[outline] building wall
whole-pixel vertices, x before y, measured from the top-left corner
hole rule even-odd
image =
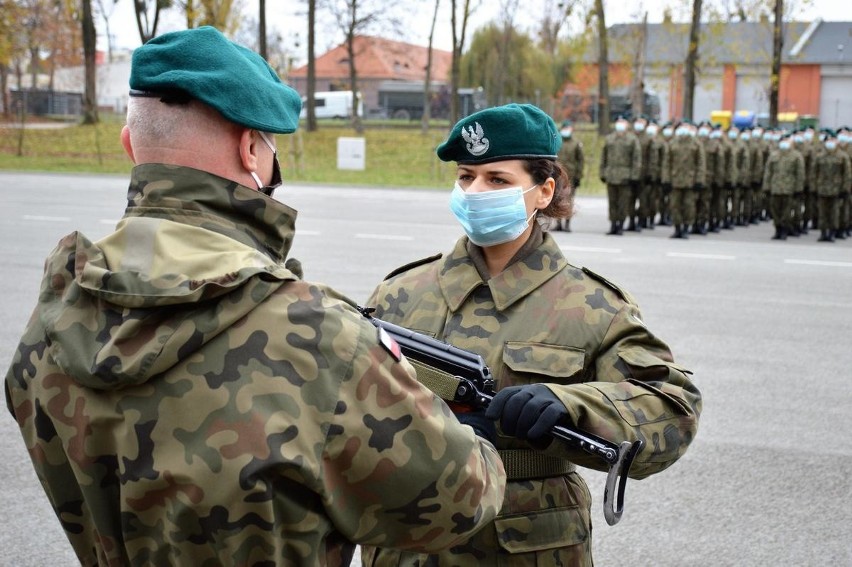
[[[838,128],[842,126],[852,126],[852,66],[846,65],[828,65],[821,68],[819,119],[821,125],[832,128]]]

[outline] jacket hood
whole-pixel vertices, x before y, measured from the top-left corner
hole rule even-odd
[[[198,170],[151,164],[134,168],[126,214],[112,234],[94,243],[78,232],[66,236],[47,259],[40,297],[40,317],[46,331],[49,352],[63,372],[85,387],[108,390],[139,384],[179,363],[258,306],[284,282],[299,279],[282,265],[293,237],[296,211],[258,192]]]

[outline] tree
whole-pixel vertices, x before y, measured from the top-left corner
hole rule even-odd
[[[259,53],[263,58],[268,60],[267,45],[266,16],[266,4],[265,0],[259,0],[259,27],[258,31],[259,37]]]
[[[316,0],[308,0],[308,58],[307,81],[306,91],[307,105],[306,113],[307,117],[307,130],[312,133],[318,129],[315,109],[316,75],[315,52]]]
[[[115,8],[119,0],[96,0],[98,11],[104,23],[105,34],[107,41],[107,61],[112,63],[113,59],[113,37],[110,30],[110,19]]]
[[[435,4],[428,41],[428,46],[427,63],[425,71],[424,89],[423,94],[424,101],[423,108],[424,108],[421,123],[421,130],[424,135],[428,133],[431,114],[431,101],[432,97],[431,88],[431,77],[433,57],[433,53],[432,48],[435,28],[440,4],[440,0],[435,0]]]
[[[781,63],[783,44],[782,25],[783,27],[783,0],[775,0],[774,13],[773,38],[773,49],[771,69],[769,103],[769,118],[770,126],[774,128],[778,127],[778,115]]]
[[[599,51],[598,58],[599,76],[598,99],[597,103],[598,129],[599,135],[604,136],[608,134],[610,123],[609,86],[608,79],[608,56],[607,33],[603,0],[595,0],[595,16],[597,20],[598,41]]]
[[[83,124],[95,124],[99,121],[98,112],[96,82],[96,32],[91,5],[91,0],[82,0],[82,7],[81,22],[84,56],[84,78],[83,115]]]
[[[331,11],[340,29],[344,35],[348,62],[350,90],[357,95],[358,91],[357,85],[358,73],[356,63],[361,45],[356,45],[356,38],[383,24],[387,24],[395,28],[399,26],[399,21],[395,18],[393,6],[379,0],[336,0],[330,3]],[[359,96],[352,96],[352,127],[359,134],[363,132],[363,123],[358,112],[359,104]]]
[[[460,75],[462,51],[464,45],[468,22],[472,10],[471,5],[471,0],[451,0],[452,53],[451,62],[451,68],[450,125],[455,124],[459,118],[459,110],[458,89],[460,85]],[[459,1],[461,4],[461,15],[458,14]]]
[[[0,0],[0,93],[2,93],[2,103],[4,119],[8,120],[12,118],[11,99],[8,86],[9,72],[15,60],[20,60],[25,52],[24,44],[20,24],[24,17],[22,6],[15,0]]]
[[[702,0],[693,0],[692,17],[687,54],[684,69],[684,84],[683,117],[687,120],[692,120],[694,111],[694,97],[696,82],[696,67],[699,55],[699,37],[701,22]]]

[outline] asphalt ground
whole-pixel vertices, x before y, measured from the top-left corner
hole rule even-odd
[[[643,481],[628,481],[625,516],[615,527],[606,525],[601,508],[604,474],[589,470],[585,476],[596,499],[593,509],[595,563],[602,566],[852,566],[852,386],[852,240],[818,244],[816,234],[774,242],[769,223],[683,240],[669,239],[670,227],[607,237],[606,199],[581,195],[571,233],[553,233],[571,263],[597,271],[631,292],[642,307],[644,322],[672,347],[678,361],[690,369],[705,398],[698,436],[686,455],[670,469]],[[384,275],[402,263],[449,249],[461,231],[447,209],[449,191],[285,186],[275,196],[300,211],[292,255],[302,260],[306,279],[324,282],[362,303]],[[94,239],[109,233],[123,212],[127,180],[116,176],[16,174],[0,172],[0,367],[6,370],[36,298],[44,258],[61,236],[78,229]],[[13,419],[0,416],[0,566],[75,565],[75,559],[37,481]]]

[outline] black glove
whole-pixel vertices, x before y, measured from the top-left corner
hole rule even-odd
[[[672,185],[668,183],[662,185],[663,192],[664,194],[668,194],[671,193],[672,189]]]
[[[494,397],[486,411],[485,416],[493,420],[499,418],[502,431],[508,435],[532,441],[539,440],[546,437],[553,426],[568,417],[567,407],[557,398],[547,386],[540,384],[532,384],[523,386],[513,386],[502,389]]]
[[[733,186],[731,183],[726,182],[723,186],[726,191],[731,191],[733,190]]]
[[[600,181],[605,184],[606,184],[606,180],[605,176],[600,176]]]
[[[637,180],[631,180],[629,184],[631,189],[631,190],[635,192],[639,190],[640,186],[640,182]]]
[[[693,186],[693,190],[697,192],[701,192],[704,188],[704,185],[700,183],[698,183]]]
[[[574,177],[572,180],[572,186],[575,190],[576,189],[580,187],[581,179],[578,177]]]
[[[496,427],[493,419],[487,418],[485,410],[478,410],[454,414],[459,422],[472,427],[477,435],[489,441],[493,444],[496,438]]]
[[[795,197],[793,198],[799,199],[803,197],[803,193],[801,192],[794,192],[793,196]]]

